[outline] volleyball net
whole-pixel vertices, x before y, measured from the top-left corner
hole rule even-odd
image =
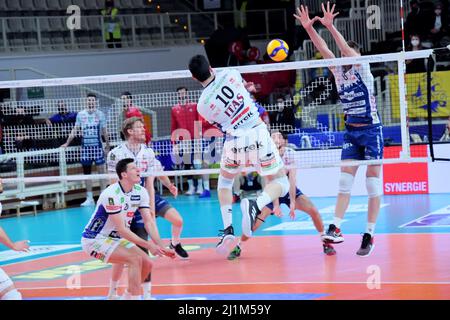
[[[181,102],[176,88],[187,87],[187,101],[197,103],[202,87],[191,78],[189,70],[176,71],[84,77],[0,82],[0,88],[9,89],[12,99],[2,103],[2,111],[5,122],[3,126],[2,151],[0,158],[0,174],[11,193],[24,194],[33,188],[44,190],[47,184],[51,190],[69,191],[71,184],[88,179],[109,178],[105,173],[83,176],[80,163],[82,134],[96,134],[96,132],[79,130],[76,137],[68,148],[61,148],[74,128],[76,114],[88,108],[99,110],[104,118],[105,134],[112,148],[122,142],[121,129],[126,107],[131,105],[142,112],[145,124],[151,134],[151,145],[164,170],[148,174],[175,176],[218,173],[224,137],[215,130],[213,135],[206,132],[211,128],[197,118],[191,131],[173,125],[175,117],[186,117],[175,113],[173,107]],[[444,97],[450,71],[441,71],[427,60],[437,52],[430,50],[355,57],[265,64],[236,67],[246,81],[256,83],[255,100],[265,108],[266,112],[261,114],[271,132],[280,131],[287,135],[289,146],[296,150],[295,167],[300,168],[342,167],[341,152],[344,143],[345,123],[341,99],[345,99],[354,112],[360,113],[369,103],[379,111],[371,114],[383,125],[384,158],[370,161],[353,161],[345,165],[376,164],[406,162],[426,162],[431,158],[427,147],[414,147],[439,140],[449,114],[449,108]],[[346,89],[347,95],[339,97],[336,83],[345,87],[352,83],[356,75],[375,97],[370,101]],[[196,162],[193,170],[183,170],[183,163]],[[95,102],[88,102],[88,93],[96,94]],[[357,66],[359,74],[348,72],[350,66]],[[124,92],[131,94],[131,99],[121,97]],[[342,77],[335,82],[335,75]],[[434,132],[430,137],[430,125]],[[427,66],[432,67],[427,74]]]

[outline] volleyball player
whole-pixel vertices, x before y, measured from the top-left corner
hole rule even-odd
[[[235,245],[237,241],[232,224],[232,192],[233,180],[243,167],[252,166],[263,176],[269,181],[260,196],[256,200],[243,199],[241,203],[242,217],[242,231],[245,236],[251,237],[255,218],[267,204],[287,193],[289,189],[289,182],[283,169],[283,163],[265,125],[260,118],[258,109],[251,97],[249,91],[255,91],[254,83],[246,83],[237,69],[226,69],[216,73],[211,67],[205,56],[196,54],[189,62],[189,69],[194,79],[201,83],[204,88],[197,105],[197,111],[204,119],[220,128],[226,135],[220,166],[221,167],[218,182],[218,190],[220,206],[224,228],[221,232],[219,241],[216,247],[218,254],[227,255]]]
[[[341,157],[344,162],[355,160],[379,160],[383,158],[383,142],[382,125],[377,109],[376,100],[374,94],[374,79],[371,73],[369,64],[355,64],[353,65],[330,67],[335,79],[340,100],[343,106],[346,127]],[[314,21],[320,21],[329,31],[333,37],[340,51],[342,57],[357,57],[361,55],[359,46],[354,41],[346,41],[333,24],[333,20],[339,14],[334,12],[335,4],[331,9],[328,1],[326,7],[322,4],[323,17],[309,18],[308,8],[302,5],[294,16],[302,25],[310,37],[315,46],[325,59],[336,58],[325,42],[313,27]],[[369,198],[368,203],[368,219],[366,229],[362,239],[361,245],[356,254],[360,256],[368,256],[374,248],[374,231],[377,218],[380,210],[381,182],[380,175],[381,165],[367,165],[366,178],[366,186]],[[340,228],[345,212],[349,205],[351,189],[358,166],[342,166],[339,183],[339,191],[336,205],[334,221],[328,228],[325,238],[334,243],[340,243],[345,241]]]

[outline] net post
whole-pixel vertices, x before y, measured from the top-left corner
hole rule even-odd
[[[398,74],[399,88],[400,110],[401,139],[402,145],[402,150],[400,153],[400,159],[410,159],[410,140],[408,126],[408,109],[406,97],[405,72],[405,61],[404,50],[400,55],[398,61]]]
[[[434,55],[432,54],[428,57],[427,62],[427,112],[428,132],[429,139],[428,140],[430,151],[431,160],[434,162],[435,161],[434,150],[433,141],[432,118],[432,111],[431,106],[432,100],[431,83],[432,79],[431,74],[434,68]]]

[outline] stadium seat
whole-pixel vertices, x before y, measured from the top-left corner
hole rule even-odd
[[[46,0],[31,0],[29,1],[34,1],[34,6],[35,10],[42,11],[47,11],[48,9],[47,5]]]
[[[61,10],[65,12],[67,12],[67,8],[71,5],[74,4],[72,0],[46,0],[48,1],[47,4],[48,4],[50,9],[54,10]],[[52,2],[52,7],[50,8],[50,2]]]
[[[65,23],[67,21],[63,18],[55,17],[50,17],[49,20],[51,31],[63,31],[67,30],[67,27]]]
[[[25,51],[23,39],[21,38],[15,37],[11,37],[9,40],[9,45],[10,51],[21,52]]]
[[[13,33],[23,32],[22,20],[17,18],[8,18],[7,21],[7,28],[8,32]]]
[[[72,0],[72,4],[79,6],[82,11],[85,10],[86,10],[86,6],[84,0]]]
[[[51,31],[51,28],[49,18],[45,17],[39,17],[39,21],[40,31],[42,32],[46,32]]]
[[[37,30],[36,19],[34,18],[26,18],[22,20],[23,26],[23,31],[26,32],[34,32]]]
[[[20,5],[20,10],[27,11],[33,11],[35,10],[33,1],[27,0],[20,0],[20,1],[19,7]],[[14,1],[17,3],[19,3],[19,2],[19,1]]]
[[[8,11],[20,11],[22,10],[20,2],[17,0],[6,0],[6,5],[8,9]]]
[[[5,13],[7,13],[5,12],[9,9],[8,8],[6,4],[6,0],[0,0],[0,12]]]

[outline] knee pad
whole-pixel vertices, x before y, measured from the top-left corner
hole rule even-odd
[[[283,176],[285,177],[280,177],[273,180],[273,182],[278,183],[282,188],[282,192],[281,197],[282,197],[288,193],[290,185],[287,176]]]
[[[372,198],[380,196],[382,194],[381,189],[381,179],[377,177],[366,177],[366,186],[369,198]]]
[[[352,193],[351,192],[352,187],[354,179],[354,176],[350,174],[345,172],[341,172],[341,175],[339,181],[339,193],[348,194]]]
[[[22,300],[22,296],[20,292],[15,289],[13,289],[2,296],[1,300]]]
[[[219,175],[217,188],[220,189],[227,189],[232,190],[234,179],[230,179],[226,178],[221,175]]]

